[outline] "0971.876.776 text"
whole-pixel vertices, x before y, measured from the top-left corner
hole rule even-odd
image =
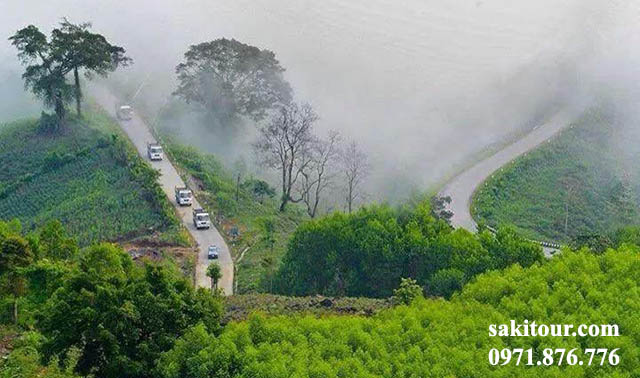
[[[535,366],[568,365],[572,366],[577,365],[604,365],[605,363],[611,366],[617,366],[620,362],[620,358],[617,354],[619,347],[611,350],[604,348],[586,348],[580,357],[578,353],[578,349],[574,348],[568,351],[563,348],[545,348],[542,352],[542,356],[536,356],[533,349],[526,349],[518,348],[510,349],[506,348],[501,350],[494,348],[489,351],[488,357],[490,365],[499,365],[503,366],[512,363],[518,365]]]

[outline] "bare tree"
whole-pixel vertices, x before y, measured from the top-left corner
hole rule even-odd
[[[258,141],[254,144],[254,148],[262,163],[271,168],[280,171],[282,196],[279,210],[283,212],[289,202],[301,202],[303,197],[293,198],[292,193],[301,175],[311,161],[309,152],[314,140],[312,130],[314,122],[319,118],[310,105],[299,105],[293,102],[280,108],[279,112],[273,116],[268,125],[260,129]]]
[[[367,160],[367,156],[358,146],[355,141],[351,141],[342,152],[342,167],[344,174],[346,183],[346,203],[349,214],[352,212],[355,201],[363,195],[361,186],[366,176],[369,174],[370,166]]]
[[[311,147],[301,161],[306,168],[301,171],[302,179],[299,188],[300,195],[307,208],[308,215],[313,219],[316,215],[323,191],[332,185],[335,174],[332,170],[339,155],[340,134],[336,131],[331,131],[327,139],[315,139]]]

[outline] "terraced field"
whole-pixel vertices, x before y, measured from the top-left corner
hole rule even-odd
[[[82,122],[71,121],[65,132],[53,134],[41,132],[35,120],[17,122],[2,128],[0,135],[0,220],[18,218],[27,231],[52,219],[58,219],[67,227],[70,233],[77,236],[81,245],[99,241],[129,239],[169,229],[174,223],[157,193],[151,179],[154,173],[139,161],[135,161],[122,137],[113,138],[110,121],[105,115],[93,114]]]

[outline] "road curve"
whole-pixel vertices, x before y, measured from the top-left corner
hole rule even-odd
[[[456,228],[462,227],[473,232],[478,228],[470,212],[472,195],[479,186],[496,171],[517,157],[533,149],[549,139],[565,127],[571,120],[568,112],[557,114],[546,123],[535,127],[532,131],[522,138],[493,155],[477,163],[453,178],[439,193],[440,196],[450,196],[452,201],[447,208],[454,213],[450,223]]]
[[[219,246],[219,262],[222,272],[222,277],[218,284],[227,296],[233,294],[233,261],[228,247],[219,231],[214,227],[208,230],[198,230],[194,227],[192,219],[192,207],[182,207],[176,204],[174,194],[174,186],[185,186],[176,169],[168,159],[152,162],[148,160],[146,143],[156,141],[149,128],[139,115],[134,114],[132,119],[127,121],[118,121],[121,127],[135,146],[141,157],[149,161],[152,167],[160,171],[161,175],[159,181],[160,185],[170,201],[175,207],[179,217],[198,245],[198,253],[196,265],[195,280],[196,286],[208,288],[212,285],[210,280],[206,275],[206,270],[210,261],[207,255],[208,246],[214,244]],[[107,113],[116,119],[115,114],[115,107],[118,99],[106,89],[101,87],[96,87],[91,89],[91,94]],[[199,203],[194,199],[193,207],[200,207]]]

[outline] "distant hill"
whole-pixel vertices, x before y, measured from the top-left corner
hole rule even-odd
[[[175,228],[177,224],[168,202],[156,184],[154,171],[137,156],[126,139],[120,135],[117,127],[107,116],[97,113],[90,113],[81,121],[71,119],[65,130],[54,133],[40,131],[38,119],[14,122],[0,128],[0,216],[2,220],[19,219],[27,231],[54,219],[60,220],[72,234],[78,237],[80,243],[84,245],[99,241],[127,240],[158,232],[165,232]]]
[[[519,231],[531,237],[559,241],[567,241],[577,237],[596,233],[607,234],[624,225],[640,223],[639,197],[640,189],[640,171],[633,162],[637,160],[633,143],[626,143],[629,148],[621,148],[621,141],[629,141],[636,137],[629,127],[616,123],[614,113],[602,108],[588,111],[570,127],[550,141],[526,155],[517,159],[493,176],[475,193],[472,205],[472,211],[476,220],[492,226],[507,224],[515,225]]]

